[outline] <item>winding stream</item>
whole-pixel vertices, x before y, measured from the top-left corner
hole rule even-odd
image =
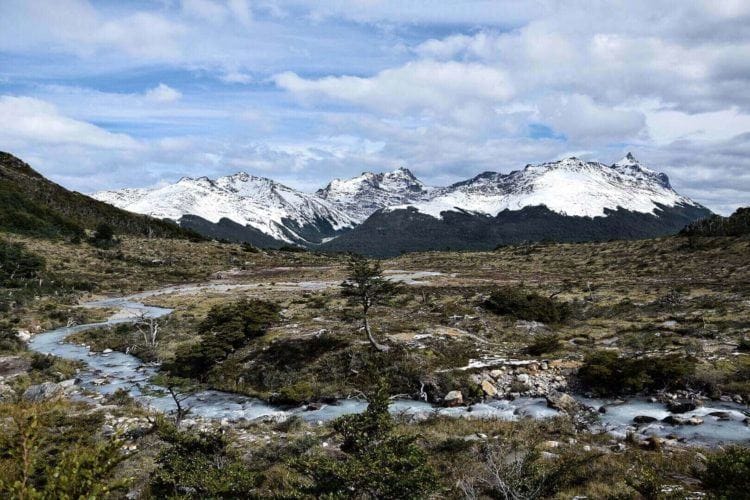
[[[145,305],[141,301],[154,296],[177,293],[186,294],[209,290],[222,291],[253,288],[260,285],[207,284],[174,286],[124,297],[99,300],[82,304],[89,308],[108,308],[118,310],[105,322],[60,328],[37,335],[30,340],[29,347],[35,351],[85,363],[86,367],[78,374],[79,387],[105,395],[122,388],[139,401],[155,409],[166,412],[174,410],[174,404],[170,397],[155,395],[165,390],[149,381],[159,367],[144,362],[133,356],[118,352],[96,353],[83,346],[65,342],[66,337],[75,332],[110,325],[135,321],[141,314],[156,318],[171,314],[171,309]],[[732,442],[750,443],[750,428],[744,422],[747,417],[745,405],[715,402],[678,416],[688,418],[696,415],[704,420],[704,424],[671,426],[659,421],[672,414],[660,403],[651,403],[641,399],[631,399],[625,403],[576,397],[579,401],[595,408],[606,407],[606,413],[600,415],[600,421],[595,428],[623,438],[628,432],[635,431],[644,435],[675,436],[690,444],[714,446],[718,444]],[[189,416],[232,421],[257,419],[262,417],[281,419],[296,415],[309,422],[328,421],[345,414],[360,412],[366,408],[366,402],[356,399],[347,399],[309,412],[303,407],[287,409],[272,405],[255,398],[217,391],[204,391],[194,395],[184,403],[192,409]],[[467,407],[443,408],[419,401],[409,400],[395,400],[390,411],[419,419],[435,414],[455,417],[478,418],[495,418],[509,420],[524,418],[547,418],[559,414],[556,410],[548,408],[543,398],[520,398],[513,401],[497,400]],[[331,285],[327,282],[304,282],[300,283],[278,283],[277,286],[311,290],[321,289]],[[660,419],[652,423],[636,426],[633,422],[634,416],[648,416]],[[722,412],[720,416],[710,416],[717,412]]]

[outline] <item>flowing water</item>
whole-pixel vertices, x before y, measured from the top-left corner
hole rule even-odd
[[[231,289],[250,289],[259,285],[206,284],[169,287],[121,298],[112,298],[85,303],[83,307],[116,309],[116,313],[105,322],[66,327],[46,332],[33,337],[29,344],[30,349],[45,354],[51,354],[70,360],[82,361],[87,366],[78,374],[79,384],[82,388],[104,395],[123,389],[142,403],[160,411],[174,411],[174,404],[163,388],[149,382],[159,367],[144,362],[133,356],[118,352],[96,353],[83,346],[65,342],[66,337],[75,332],[105,326],[134,321],[142,316],[156,318],[171,314],[171,309],[145,305],[141,301],[156,296],[176,293],[185,294],[211,290],[225,292]],[[651,416],[660,420],[671,414],[662,403],[651,403],[641,399],[632,399],[626,402],[589,399],[578,397],[578,401],[595,408],[606,407],[594,428],[623,438],[628,432],[636,431],[646,435],[666,436],[671,434],[697,445],[713,445],[730,442],[750,443],[750,428],[745,422],[748,410],[742,405],[715,402],[679,416],[687,418],[697,416],[704,420],[704,424],[671,426],[659,421],[637,427],[633,422],[635,416]],[[295,415],[312,422],[332,420],[342,415],[360,412],[366,408],[366,402],[358,399],[346,399],[308,412],[304,407],[288,409],[269,404],[258,399],[231,393],[210,390],[197,393],[185,401],[184,405],[191,408],[190,416],[233,421],[244,419],[251,420],[264,417],[282,419]],[[445,408],[437,407],[425,402],[410,400],[395,400],[391,406],[391,412],[419,419],[434,415],[470,418],[493,418],[509,420],[524,418],[549,418],[559,413],[555,410],[548,408],[543,398],[520,398],[513,401],[499,400],[465,407]],[[329,282],[306,282],[302,283],[280,283],[276,286],[314,290],[330,287]]]

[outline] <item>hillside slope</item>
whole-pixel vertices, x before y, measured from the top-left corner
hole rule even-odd
[[[164,237],[197,237],[195,233],[184,229],[173,223],[127,212],[79,193],[68,190],[50,181],[34,170],[31,166],[9,153],[0,152],[0,230],[17,233],[49,236],[81,234],[84,229],[94,229],[98,224],[105,223],[113,227],[116,233]]]

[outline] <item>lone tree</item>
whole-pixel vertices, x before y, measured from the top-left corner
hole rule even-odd
[[[368,311],[378,302],[395,295],[399,290],[399,285],[383,277],[380,261],[371,261],[361,256],[352,255],[348,264],[348,275],[346,279],[341,285],[343,296],[347,298],[351,304],[362,306],[362,318],[365,331],[369,340],[373,347],[380,351],[388,351],[388,347],[377,342],[372,333],[368,318]]]

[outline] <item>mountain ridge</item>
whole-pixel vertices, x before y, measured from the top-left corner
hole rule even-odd
[[[582,219],[562,225],[572,231],[567,240],[601,237],[607,238],[660,236],[678,231],[686,224],[711,214],[708,209],[673,190],[667,175],[648,168],[629,153],[613,164],[582,160],[575,157],[532,165],[506,173],[486,171],[471,178],[442,187],[429,187],[403,166],[389,172],[366,172],[348,179],[335,179],[314,193],[304,193],[267,178],[240,172],[215,179],[183,177],[176,183],[156,188],[128,189],[95,193],[95,197],[128,210],[177,221],[208,236],[246,241],[263,246],[294,244],[311,248],[346,250],[364,247],[359,242],[343,249],[342,243],[358,237],[373,238],[375,233],[361,227],[373,224],[373,217],[381,225],[405,228],[404,221],[419,213],[440,221],[446,217],[465,228],[469,223],[456,214],[477,219],[472,223],[500,242],[504,240],[502,232],[484,227],[489,219],[500,225],[516,218],[506,212],[533,213],[536,220],[544,216],[558,220],[557,216]],[[451,230],[424,218],[423,226],[435,228],[435,248]],[[484,248],[490,244],[485,237],[469,230]],[[391,234],[386,226],[384,230],[394,242],[412,237]],[[540,239],[539,231],[528,229],[527,237]],[[414,234],[423,234],[423,228],[408,226]],[[615,224],[605,219],[614,215],[621,223]],[[651,217],[659,223],[644,222],[643,215]],[[628,223],[639,224],[642,229],[627,227]],[[413,246],[429,248],[422,240]],[[540,207],[547,210],[525,210]]]

